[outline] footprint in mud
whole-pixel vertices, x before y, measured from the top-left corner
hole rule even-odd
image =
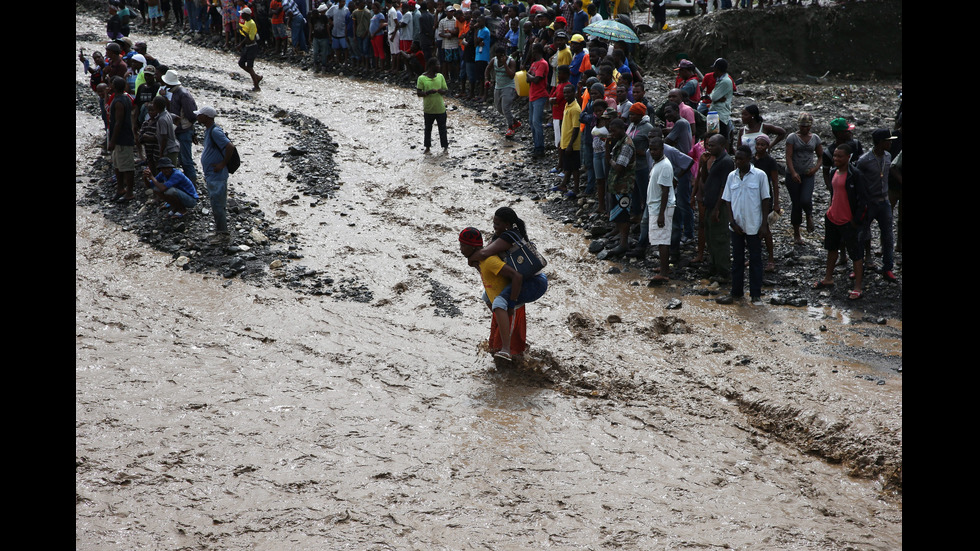
[[[572,312],[567,319],[567,325],[572,331],[575,338],[585,341],[590,341],[594,338],[605,333],[603,325],[579,312]]]
[[[672,334],[686,334],[692,331],[685,320],[672,316],[659,316],[654,319],[651,329],[658,335]]]

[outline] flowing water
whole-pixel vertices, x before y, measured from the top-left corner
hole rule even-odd
[[[170,255],[152,249],[90,207],[76,206],[76,549],[707,549],[898,549],[902,547],[902,500],[875,461],[901,464],[901,323],[855,323],[862,313],[737,304],[723,307],[675,286],[649,289],[634,271],[614,275],[587,253],[581,231],[546,217],[534,203],[469,177],[473,167],[491,172],[525,153],[464,107],[450,111],[451,155],[421,156],[421,102],[410,90],[257,62],[264,89],[245,100],[213,91],[246,89],[234,56],[151,36],[149,52],[185,76],[210,82],[214,90],[191,90],[200,106],[211,103],[247,161],[230,182],[302,242],[302,265],[367,286],[370,302],[345,301],[180,270]],[[506,204],[515,208],[549,261],[550,290],[527,309],[530,368],[497,368],[480,344],[488,335],[489,315],[479,299],[481,281],[458,253],[457,232],[470,224],[489,231],[493,210]],[[274,115],[282,108],[322,120],[339,146],[335,159],[343,185],[332,200],[287,201],[297,192],[279,156],[296,138]],[[96,151],[101,125],[87,113],[76,111],[76,171],[84,176]],[[76,33],[100,33],[100,22],[77,15]],[[437,298],[449,296],[458,311],[436,308]],[[672,297],[684,301],[680,311],[663,309]],[[77,44],[90,52],[98,42]]]

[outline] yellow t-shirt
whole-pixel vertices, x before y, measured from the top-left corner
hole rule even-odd
[[[505,264],[498,256],[494,255],[480,262],[480,271],[486,293],[491,303],[503,290],[510,283],[510,279],[499,274]]]
[[[557,60],[557,66],[566,65],[570,65],[573,58],[573,55],[570,48],[567,45],[564,49],[557,52],[558,57]]]
[[[245,36],[247,36],[250,41],[254,41],[257,34],[257,27],[253,18],[249,20],[240,24],[240,33]]]
[[[581,131],[579,128],[581,109],[577,101],[573,101],[565,105],[561,129],[561,136],[560,147],[567,150],[571,144],[571,149],[575,151],[579,151],[581,147]],[[574,130],[580,130],[573,144],[571,138]]]

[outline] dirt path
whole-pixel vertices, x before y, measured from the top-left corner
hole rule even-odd
[[[901,497],[882,485],[901,488],[901,373],[901,324],[850,323],[861,313],[830,310],[718,305],[668,289],[629,285],[637,273],[610,274],[586,252],[580,230],[553,221],[532,204],[472,177],[474,167],[491,174],[500,158],[517,157],[464,108],[451,113],[452,156],[424,158],[412,146],[422,131],[417,98],[403,90],[264,65],[266,90],[246,100],[193,89],[199,104],[213,103],[244,150],[247,164],[231,183],[297,242],[303,258],[284,261],[363,286],[363,301],[296,293],[271,274],[264,285],[178,269],[173,256],[150,248],[106,218],[101,207],[76,206],[76,547],[82,549],[456,549],[609,548],[898,549],[902,540]],[[515,207],[554,266],[549,293],[529,310],[530,369],[498,371],[478,346],[490,322],[478,298],[479,280],[457,253],[455,235],[465,224],[489,229],[491,212],[503,204]],[[338,187],[332,199],[303,197],[278,155],[298,138],[274,116],[282,108],[322,120],[337,146]],[[150,52],[215,90],[244,88],[232,58],[155,36]],[[82,197],[100,128],[88,113],[76,111],[77,199]],[[97,22],[78,17],[77,34],[100,28]],[[682,310],[663,310],[671,298],[683,298]],[[362,93],[374,99],[362,105],[350,99]],[[485,153],[490,143],[504,147],[498,154]]]

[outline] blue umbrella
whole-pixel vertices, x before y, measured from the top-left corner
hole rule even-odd
[[[639,43],[639,39],[634,31],[624,24],[611,20],[604,20],[587,26],[583,30],[584,33],[589,35],[603,38],[612,41],[623,41],[629,43]]]

